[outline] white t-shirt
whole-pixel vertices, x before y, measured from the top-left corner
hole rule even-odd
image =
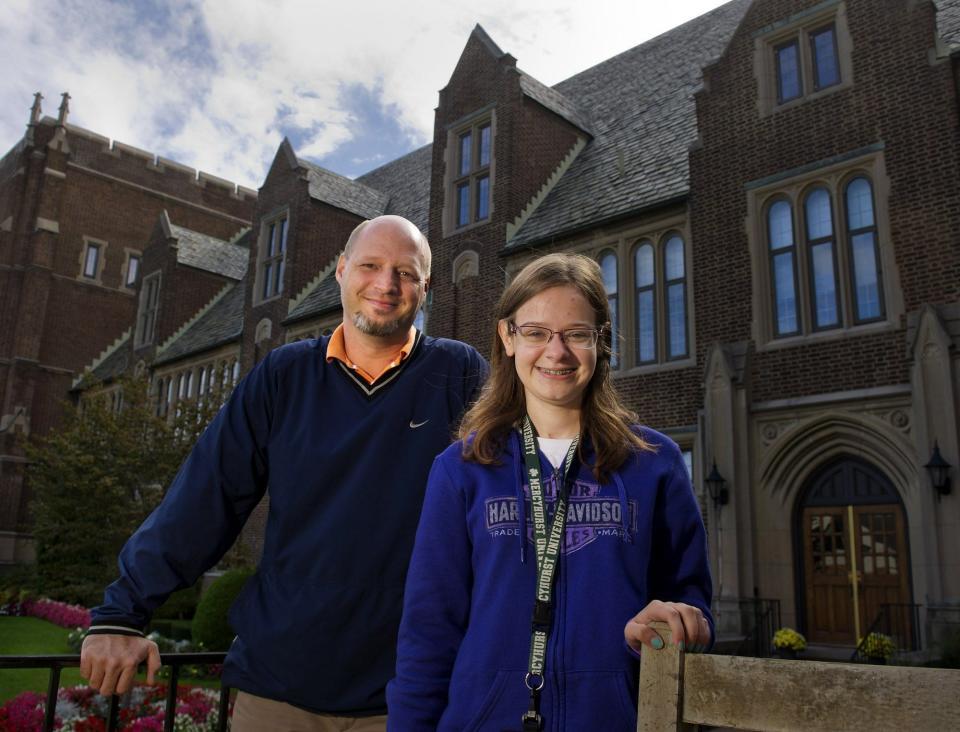
[[[546,438],[538,436],[539,448],[548,459],[554,468],[560,468],[562,465],[573,439],[574,438]]]

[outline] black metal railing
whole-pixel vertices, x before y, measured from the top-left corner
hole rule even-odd
[[[755,597],[750,599],[740,599],[739,604],[739,610],[741,617],[741,627],[746,628],[747,632],[735,651],[733,655],[750,656],[761,658],[770,656],[772,651],[772,637],[781,624],[780,600]]]
[[[888,603],[880,605],[880,609],[850,657],[853,662],[867,662],[874,658],[866,652],[870,644],[875,643],[870,639],[871,633],[879,633],[888,636],[893,642],[896,652],[916,651],[921,649],[919,630],[919,611],[921,606],[917,604],[901,603]]]
[[[0,656],[0,669],[26,669],[47,668],[49,672],[43,732],[50,732],[54,729],[57,700],[60,683],[60,675],[63,668],[80,666],[80,655],[42,655],[14,656]],[[198,652],[194,653],[161,653],[161,665],[170,667],[170,673],[165,704],[164,732],[172,732],[176,715],[177,693],[181,666],[197,664],[223,664],[226,654],[222,652]],[[230,688],[221,685],[218,706],[218,732],[226,732],[230,695]],[[112,695],[107,720],[107,732],[114,732],[118,729],[120,696]]]

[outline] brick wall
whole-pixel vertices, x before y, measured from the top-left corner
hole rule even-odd
[[[58,423],[74,377],[135,322],[136,294],[122,287],[122,270],[126,262],[126,248],[143,251],[161,212],[167,210],[175,223],[222,238],[229,238],[251,220],[256,193],[142,152],[73,127],[58,131],[52,121],[46,119],[34,129],[34,142],[0,162],[0,264],[0,311],[0,415],[12,413],[19,405],[27,408],[30,435],[42,435]],[[26,526],[29,494],[16,463],[23,457],[13,431],[0,437],[0,451],[5,459],[0,477],[0,530],[18,530]],[[182,319],[177,327],[213,295],[212,276],[193,271],[179,278],[182,292],[174,293],[171,315]],[[85,236],[105,244],[102,274],[96,283],[80,279]]]
[[[429,236],[433,249],[433,299],[428,327],[430,334],[462,339],[475,345],[484,353],[488,350],[493,326],[491,314],[505,282],[504,265],[500,252],[506,241],[506,225],[519,215],[575,143],[578,131],[567,122],[522,94],[515,60],[509,54],[497,58],[477,35],[472,34],[446,88],[441,91],[435,122],[431,187]],[[445,171],[449,126],[487,107],[492,108],[494,117],[492,211],[489,221],[456,232],[444,231],[442,216],[447,195]],[[464,279],[456,288],[452,282],[452,264],[457,255],[469,248],[479,253],[479,277]]]
[[[960,190],[955,184],[958,167],[958,107],[950,62],[930,63],[935,33],[932,3],[891,3],[880,0],[849,0],[845,4],[852,43],[853,85],[763,116],[758,113],[758,86],[754,68],[755,33],[818,3],[793,0],[767,0],[753,4],[722,59],[705,73],[706,89],[696,99],[702,146],[691,152],[691,220],[694,242],[694,290],[699,364],[711,343],[751,340],[751,265],[744,223],[748,213],[745,183],[880,143],[890,185],[889,208],[890,235],[907,313],[925,303],[955,302],[960,292],[960,252],[957,248],[960,204]],[[775,399],[909,382],[908,361],[902,330],[757,352],[753,353],[751,375],[754,400]]]

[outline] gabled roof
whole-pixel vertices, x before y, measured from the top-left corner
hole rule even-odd
[[[520,88],[524,94],[585,132],[590,132],[588,115],[560,92],[545,85],[522,70],[515,69],[520,76]],[[476,38],[495,59],[507,58],[510,65],[516,68],[516,61],[511,55],[503,51],[492,39],[478,22],[472,31],[471,36]]]
[[[525,72],[518,70],[520,77],[520,86],[523,93],[527,96],[566,120],[583,131],[591,134],[592,126],[587,112],[578,108],[576,104],[554,88],[550,88]]]
[[[383,214],[388,200],[387,195],[362,183],[334,173],[306,160],[298,159],[297,162],[306,170],[309,188],[309,195],[314,199],[357,215],[366,220]]]
[[[383,213],[400,215],[411,221],[423,232],[427,232],[429,225],[429,204],[432,162],[432,145],[427,145],[357,178],[357,182],[362,183],[385,194],[388,198],[388,203]]]
[[[128,371],[130,367],[130,359],[132,354],[128,346],[131,336],[129,330],[123,338],[113,345],[113,349],[89,371],[99,382],[107,382],[119,377]]]
[[[240,281],[227,286],[198,318],[176,337],[165,344],[162,350],[157,353],[153,366],[159,366],[193,354],[200,353],[237,340],[241,337],[243,328],[243,311],[245,295],[245,283]]]
[[[949,46],[954,49],[960,48],[960,0],[933,0],[937,9],[937,25],[938,33]]]
[[[227,277],[234,280],[241,280],[245,275],[249,259],[248,242],[250,229],[244,229],[231,243],[221,239],[172,224],[165,212],[161,215],[165,232],[168,237],[177,239],[177,263],[189,266]]]
[[[581,109],[590,109],[592,140],[570,166],[550,193],[507,244],[508,250],[595,225],[686,196],[689,185],[688,148],[696,137],[696,116],[693,94],[701,85],[703,68],[719,58],[750,4],[751,0],[735,0],[556,85],[553,89]]]
[[[316,286],[288,315],[283,322],[288,323],[310,317],[317,316],[340,309],[341,307],[340,289],[332,268],[328,268],[330,272]]]

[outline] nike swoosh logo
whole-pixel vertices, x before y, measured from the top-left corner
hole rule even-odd
[[[412,420],[409,423],[409,427],[412,429],[416,429],[422,426],[428,422],[429,422],[429,419],[427,419],[422,422],[416,423]]]

